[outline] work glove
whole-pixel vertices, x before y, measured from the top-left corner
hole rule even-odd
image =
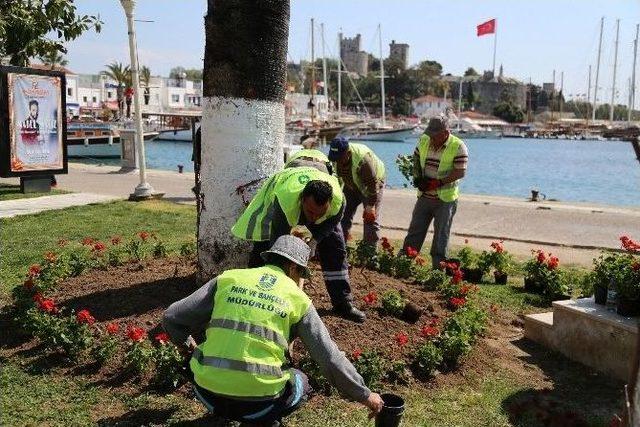
[[[441,181],[437,179],[428,179],[426,185],[427,191],[434,191],[438,189],[441,185]]]
[[[365,206],[363,213],[363,219],[364,223],[369,224],[371,224],[375,222],[376,218],[376,211],[375,206]]]

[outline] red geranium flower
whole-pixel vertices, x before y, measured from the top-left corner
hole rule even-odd
[[[54,314],[58,312],[58,310],[55,304],[55,302],[51,299],[43,299],[40,301],[38,301],[38,305],[40,310],[51,314]]]
[[[114,335],[118,333],[119,331],[119,325],[116,323],[110,323],[106,326],[106,330],[109,335]]]
[[[37,292],[33,295],[32,300],[35,302],[39,304],[43,301],[44,301],[44,298],[40,292]]]
[[[141,231],[137,233],[138,237],[142,240],[145,241],[150,237],[150,233],[145,231]]]
[[[94,243],[94,239],[90,237],[84,237],[81,241],[82,245],[88,246],[93,244]]]
[[[365,295],[363,299],[366,304],[370,306],[374,306],[377,302],[378,298],[376,293],[372,291],[366,295]]]
[[[559,264],[559,260],[558,257],[552,256],[550,255],[547,265],[550,270],[553,270],[557,268]]]
[[[103,243],[98,241],[94,243],[92,248],[92,252],[99,253],[100,253],[106,249],[106,245]]]
[[[83,324],[85,323],[89,325],[93,325],[95,321],[95,319],[90,313],[87,309],[82,309],[84,310],[79,311],[76,316],[76,319],[79,324]]]
[[[409,341],[409,339],[408,335],[404,332],[398,332],[400,333],[396,334],[395,339],[396,341],[400,347],[404,347]]]
[[[170,340],[170,338],[168,334],[164,332],[161,332],[155,336],[155,340],[159,343],[161,344],[165,344],[169,342]]]
[[[503,241],[499,241],[501,242],[492,242],[490,246],[494,249],[496,253],[502,253],[504,250]]]
[[[457,309],[465,305],[466,303],[466,299],[463,297],[459,298],[453,297],[449,299],[449,304],[455,309]]]
[[[469,285],[464,284],[460,286],[460,294],[464,296],[468,294],[472,289]]]
[[[28,274],[30,278],[37,277],[41,272],[41,268],[40,264],[34,264],[29,267],[29,269]]]
[[[58,244],[59,247],[63,247],[67,245],[68,241],[64,239],[59,239],[57,244]]]
[[[455,269],[453,269],[452,283],[456,284],[461,282],[464,276],[461,270],[457,268],[457,264]]]
[[[409,246],[405,248],[405,252],[408,257],[410,258],[414,258],[419,255],[417,250]]]
[[[468,244],[469,242],[468,238],[467,240],[466,238],[464,241],[465,244]]]
[[[130,325],[127,329],[127,335],[130,340],[134,342],[138,342],[142,341],[146,338],[147,334],[145,330],[139,327],[132,326]]]
[[[115,246],[116,245],[120,244],[122,239],[121,238],[120,236],[113,236],[111,239],[111,244]]]
[[[384,249],[388,249],[392,247],[392,246],[389,241],[387,237],[382,237],[381,240],[381,245]]]
[[[353,360],[358,360],[360,357],[362,353],[362,351],[361,349],[357,349],[352,352],[352,356],[351,354]]]
[[[431,338],[436,337],[439,333],[439,329],[433,326],[424,326],[421,330],[421,335],[426,338]]]
[[[545,254],[543,251],[539,250],[537,252],[537,262],[541,264],[545,262],[546,258]]]

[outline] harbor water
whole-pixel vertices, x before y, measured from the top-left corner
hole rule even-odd
[[[466,193],[508,196],[524,199],[530,197],[531,189],[537,189],[549,199],[570,202],[584,202],[615,205],[640,206],[640,166],[630,143],[618,141],[586,141],[501,138],[503,139],[473,139],[465,141],[469,151],[469,162],[467,175],[461,185],[461,191]],[[177,164],[183,164],[185,171],[193,171],[191,143],[157,140],[146,143],[147,167],[154,169],[177,170]],[[395,188],[401,188],[408,184],[397,168],[395,160],[399,154],[411,154],[415,147],[415,140],[402,143],[380,142],[364,142],[377,153],[387,167],[388,185]],[[119,160],[86,160],[92,163],[119,164]]]

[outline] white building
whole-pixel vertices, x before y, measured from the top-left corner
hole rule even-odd
[[[451,101],[444,98],[441,98],[430,95],[426,95],[412,100],[411,102],[414,114],[420,117],[431,117],[440,115],[445,113],[447,109],[452,107]]]

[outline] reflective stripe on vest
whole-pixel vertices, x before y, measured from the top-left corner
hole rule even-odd
[[[255,363],[249,363],[242,361],[223,358],[212,356],[205,356],[199,348],[193,350],[193,358],[198,361],[199,364],[206,366],[223,369],[246,372],[248,373],[262,375],[267,375],[280,378],[284,375],[280,367]]]
[[[271,223],[275,210],[275,201],[277,200],[286,217],[290,227],[297,225],[301,214],[301,194],[307,183],[313,180],[319,180],[327,182],[332,186],[333,194],[329,208],[324,216],[317,220],[315,224],[320,224],[328,218],[336,215],[341,209],[344,197],[337,178],[320,171],[312,167],[296,167],[285,169],[275,174],[264,183],[231,230],[234,236],[243,239],[255,241],[265,241],[270,239]]]
[[[366,156],[369,155],[373,162],[375,169],[375,176],[377,181],[381,181],[385,179],[385,173],[386,173],[384,164],[375,154],[370,148],[362,144],[354,143],[349,143],[349,149],[352,154],[351,163],[351,172],[353,181],[359,191],[366,196],[369,196],[360,179],[357,172],[364,161]]]
[[[322,152],[318,150],[312,149],[303,149],[294,153],[290,156],[288,161],[285,165],[285,168],[293,161],[299,158],[304,157],[320,162],[324,163],[328,163],[329,161],[328,157]]]
[[[190,362],[195,382],[200,386],[214,393],[229,396],[248,397],[273,396],[281,393],[292,373],[282,367],[287,363],[286,354],[291,328],[301,320],[311,305],[309,297],[278,267],[270,265],[257,268],[226,271],[217,277],[213,307],[204,342],[199,344]]]
[[[281,347],[285,349],[288,347],[288,342],[285,337],[277,332],[267,328],[240,321],[228,319],[212,319],[209,323],[209,327],[214,327],[244,332],[252,334],[276,343]]]
[[[447,144],[441,156],[437,173],[438,180],[446,177],[454,167],[454,159],[457,153],[462,140],[450,133]],[[458,199],[459,194],[458,183],[459,180],[446,184],[437,189],[437,193],[440,200],[447,202],[451,202]],[[418,141],[418,148],[420,160],[421,173],[424,175],[424,171],[429,148],[430,140],[429,136],[423,134]],[[418,190],[418,196],[422,196],[422,192]]]

